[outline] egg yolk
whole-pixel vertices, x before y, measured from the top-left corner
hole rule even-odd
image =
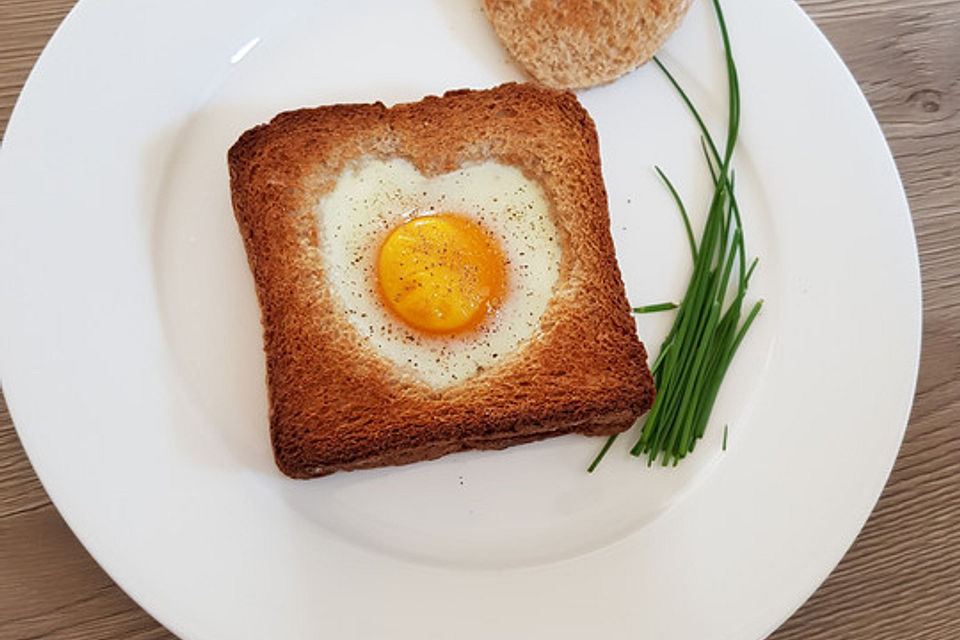
[[[505,289],[505,262],[501,251],[493,239],[474,221],[462,215],[449,213],[438,213],[413,218],[392,229],[380,248],[376,270],[380,292],[388,309],[411,327],[428,334],[450,334],[476,327],[500,304]]]

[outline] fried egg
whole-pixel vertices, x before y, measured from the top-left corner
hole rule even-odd
[[[454,385],[510,357],[536,335],[558,278],[561,254],[558,236],[543,189],[515,167],[488,161],[434,177],[425,177],[407,159],[365,159],[347,168],[315,208],[327,283],[350,323],[380,356],[435,389]]]

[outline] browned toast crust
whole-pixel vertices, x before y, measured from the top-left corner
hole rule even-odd
[[[678,27],[691,4],[688,0],[484,0],[485,10],[496,33],[510,53],[539,83],[556,88],[584,88],[609,82],[648,61],[663,45],[669,35]]]
[[[655,389],[625,296],[612,242],[594,123],[572,94],[521,84],[509,84],[485,91],[460,90],[387,109],[383,104],[335,105],[283,113],[243,134],[228,152],[232,200],[262,309],[270,411],[270,432],[277,464],[286,475],[304,478],[344,470],[413,462],[471,448],[499,448],[565,433],[609,434],[627,429],[652,403]],[[542,317],[539,335],[499,363],[455,386],[437,391],[403,375],[377,355],[347,321],[326,284],[313,207],[350,163],[365,157],[406,158],[428,177],[489,160],[515,166],[544,187],[562,246],[560,274],[553,297]]]

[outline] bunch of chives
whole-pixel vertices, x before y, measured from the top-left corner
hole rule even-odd
[[[655,167],[678,207],[684,223],[694,263],[693,272],[671,328],[651,369],[657,389],[656,399],[643,425],[640,436],[630,452],[633,456],[646,455],[649,464],[660,458],[663,465],[676,464],[694,449],[696,443],[703,435],[724,376],[742,340],[761,308],[762,301],[757,301],[743,318],[743,304],[750,279],[757,262],[755,258],[747,268],[741,218],[734,191],[734,177],[731,163],[740,125],[740,98],[737,71],[732,55],[728,33],[719,0],[713,0],[723,42],[728,80],[728,122],[726,143],[722,154],[695,106],[667,68],[655,56],[654,61],[677,91],[696,121],[702,135],[701,146],[715,187],[699,243],[695,240],[688,214],[674,186],[660,168]],[[593,471],[610,448],[616,436],[611,436],[588,469]],[[674,308],[670,303],[637,308],[635,312],[659,311]]]

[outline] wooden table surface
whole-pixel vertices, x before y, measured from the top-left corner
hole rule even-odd
[[[896,157],[912,208],[923,272],[924,321],[923,348],[917,394],[905,441],[890,479],[870,520],[844,559],[816,594],[771,637],[777,640],[860,638],[875,640],[955,640],[960,638],[960,168],[960,0],[801,0],[801,4],[823,30],[850,67],[876,113]],[[173,637],[115,586],[73,536],[45,494],[25,456],[0,395],[0,639],[147,640]],[[0,135],[4,131],[15,99],[37,56],[74,0],[0,0]]]

